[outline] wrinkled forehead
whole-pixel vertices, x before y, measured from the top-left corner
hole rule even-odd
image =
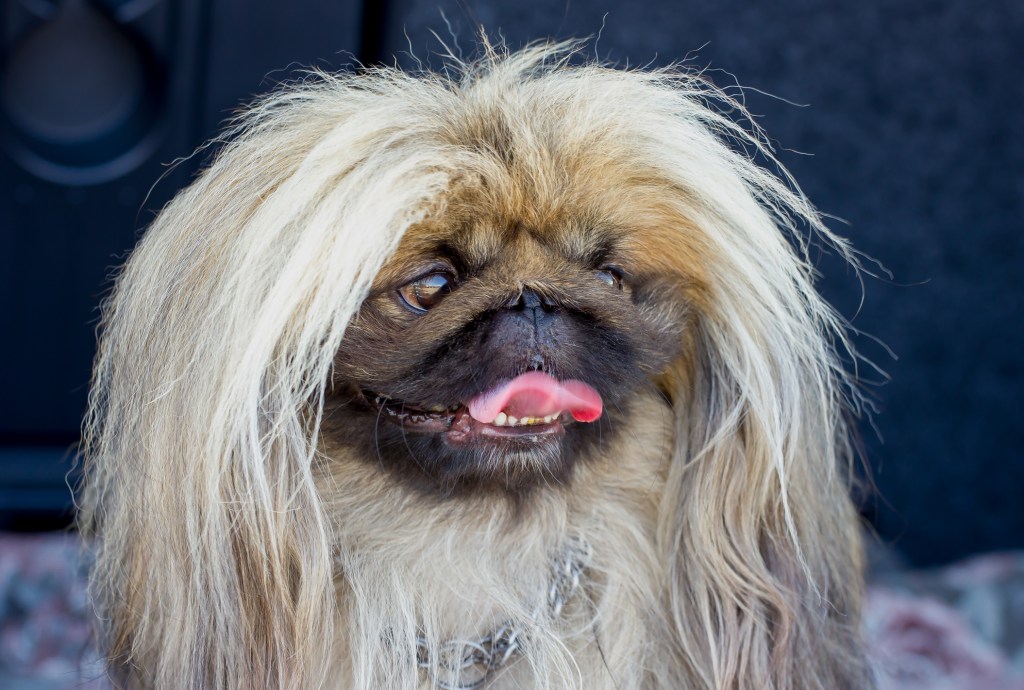
[[[653,171],[626,162],[590,160],[601,152],[595,151],[581,161],[547,159],[532,168],[506,162],[481,161],[476,169],[461,173],[431,207],[437,209],[407,230],[395,255],[384,271],[405,270],[408,265],[440,260],[468,273],[495,262],[539,261],[591,268],[607,263],[624,264],[637,273],[648,267],[663,273],[671,266],[652,266],[666,257],[689,253],[687,237],[694,234],[680,193]]]
[[[466,205],[456,211],[451,209],[440,217],[417,224],[408,230],[395,257],[401,261],[441,259],[464,273],[475,272],[490,264],[522,262],[529,259],[557,264],[597,266],[624,247],[628,229],[614,224],[608,219],[587,211],[563,212],[556,217],[538,218],[536,213],[528,211],[520,213],[490,208],[485,203],[475,206],[466,198],[459,202]]]

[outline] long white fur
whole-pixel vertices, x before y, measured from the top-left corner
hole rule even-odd
[[[315,77],[264,99],[240,117],[212,165],[162,211],[129,261],[106,308],[85,433],[87,466],[81,525],[94,536],[97,555],[91,582],[114,675],[133,688],[419,688],[429,681],[414,665],[414,637],[424,632],[435,649],[451,636],[471,637],[509,619],[530,628],[525,658],[495,676],[493,688],[675,688],[804,690],[866,687],[870,681],[857,647],[858,543],[846,482],[850,451],[842,415],[852,393],[835,350],[847,348],[841,321],[815,292],[804,231],[845,250],[799,191],[729,145],[737,141],[772,158],[763,142],[722,113],[740,107],[696,75],[568,65],[566,46],[534,48],[461,66],[455,76],[409,75],[388,69]],[[340,471],[317,434],[332,360],[373,279],[410,225],[441,211],[448,182],[473,161],[441,136],[462,113],[482,105],[501,106],[509,118],[562,117],[567,139],[593,133],[685,190],[673,202],[699,231],[713,306],[700,316],[696,373],[670,409],[654,395],[636,406],[632,438],[606,450],[606,460],[636,471],[628,482],[589,463],[568,491],[549,491],[513,530],[508,505],[479,500],[407,510],[416,499],[382,482],[371,465]],[[588,588],[560,620],[529,620],[545,587],[552,553],[578,535],[595,547]],[[350,486],[379,487],[358,496]]]

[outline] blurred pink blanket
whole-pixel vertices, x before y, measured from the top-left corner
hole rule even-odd
[[[869,653],[874,661],[881,690],[1024,690],[1024,680],[1012,673],[1007,656],[998,648],[982,639],[957,611],[937,600],[902,594],[882,588],[874,588],[870,591],[865,617],[865,632],[869,645]]]
[[[898,572],[879,577],[869,591],[864,620],[865,635],[878,673],[879,690],[1024,690],[1024,554],[989,554],[935,570]]]

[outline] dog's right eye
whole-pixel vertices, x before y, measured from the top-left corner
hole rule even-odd
[[[607,265],[594,272],[597,279],[621,291],[623,288],[624,279],[622,270],[615,266]]]
[[[434,307],[451,292],[454,286],[454,278],[447,272],[435,272],[419,278],[399,288],[399,295],[406,306],[415,312],[421,314]]]

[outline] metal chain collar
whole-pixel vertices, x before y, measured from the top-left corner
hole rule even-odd
[[[429,657],[429,646],[425,637],[417,637],[417,666],[428,674],[434,685],[442,690],[474,690],[483,686],[494,672],[523,650],[526,640],[525,627],[506,622],[482,637],[472,640],[451,639],[439,645],[440,657],[435,664]],[[546,601],[535,610],[530,619],[535,624],[545,612],[553,619],[560,616],[566,603],[575,595],[580,586],[580,578],[590,558],[591,550],[588,544],[576,540],[554,560]]]

